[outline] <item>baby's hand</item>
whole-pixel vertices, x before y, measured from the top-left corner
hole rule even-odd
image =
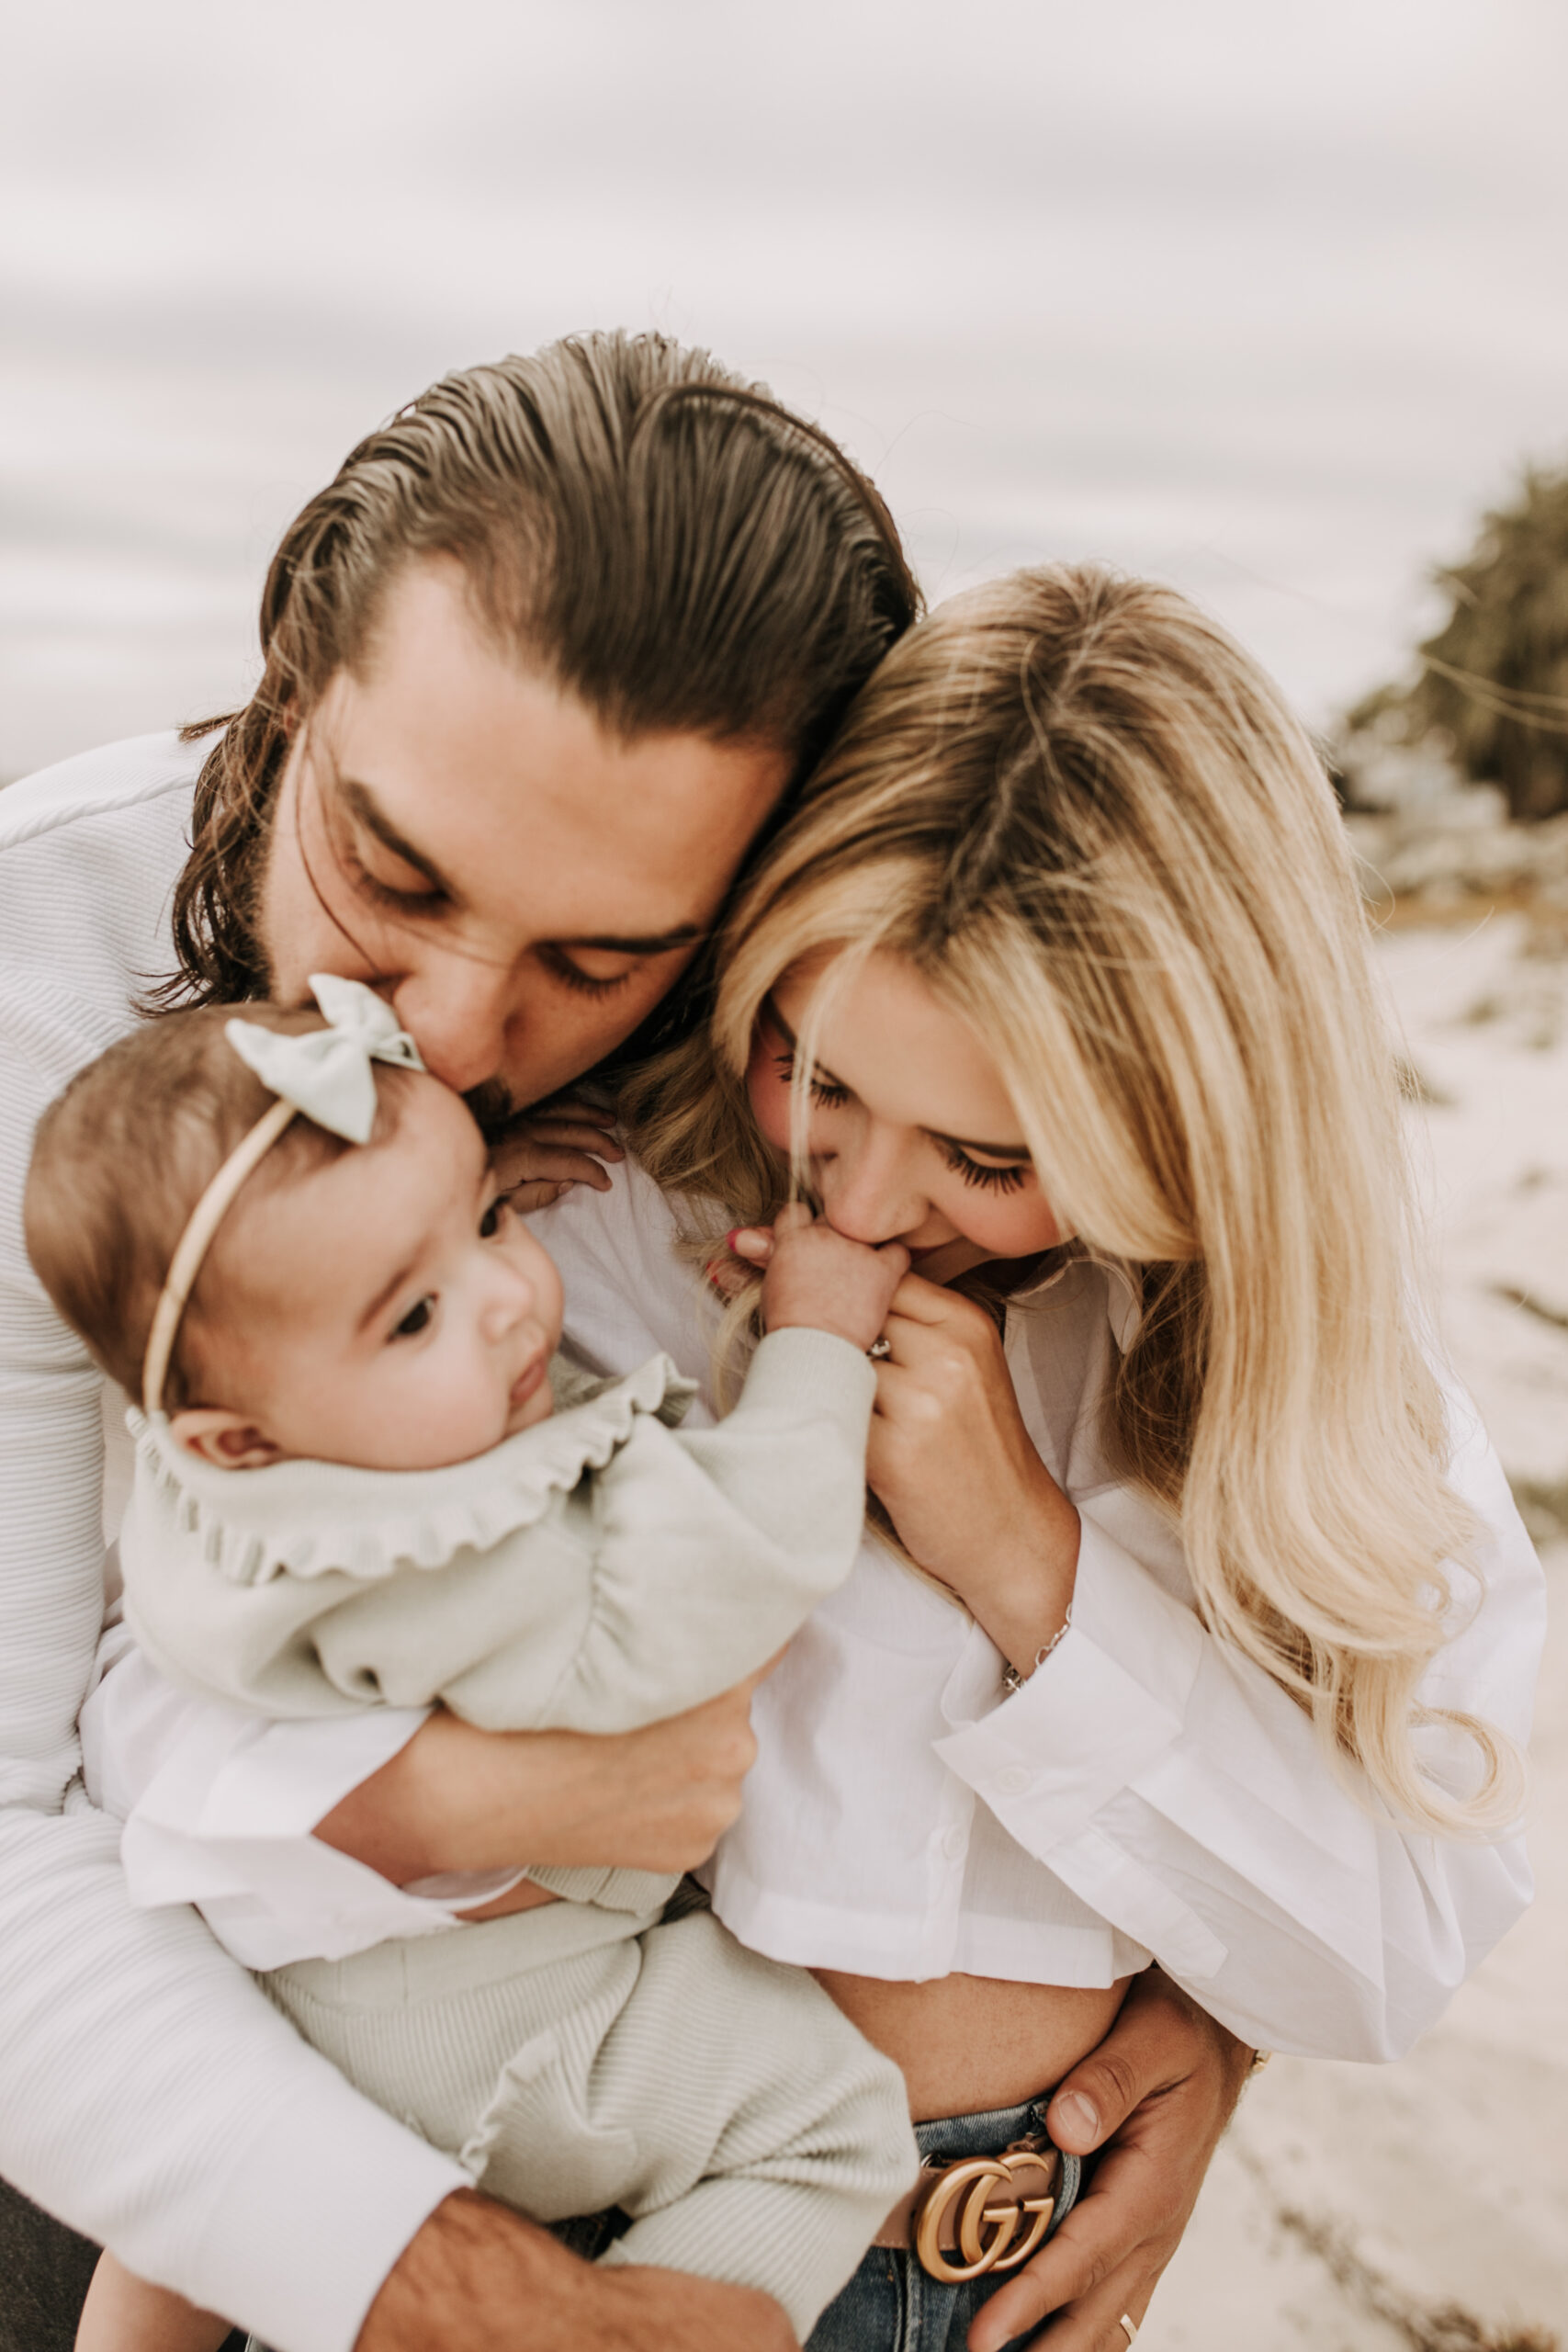
[[[826,1330],[865,1351],[881,1335],[892,1297],[909,1265],[908,1251],[896,1242],[874,1248],[849,1239],[798,1204],[784,1207],[775,1223],[761,1298],[763,1324],[768,1330],[802,1326]]]
[[[626,1154],[615,1138],[614,1113],[593,1101],[567,1092],[534,1106],[513,1118],[491,1146],[491,1157],[502,1190],[517,1211],[525,1215],[549,1205],[575,1183],[582,1182],[596,1190],[608,1190],[612,1182],[602,1161],[622,1159]]]

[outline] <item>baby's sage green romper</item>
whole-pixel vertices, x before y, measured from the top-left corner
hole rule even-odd
[[[850,1570],[863,1534],[865,1436],[875,1375],[860,1351],[826,1333],[792,1329],[760,1343],[737,1409],[715,1430],[674,1429],[692,1392],[663,1357],[615,1384],[594,1384],[558,1359],[556,1416],[470,1463],[432,1472],[383,1473],[306,1461],[224,1472],[176,1447],[164,1420],[133,1416],[138,1480],[121,1545],[129,1622],[151,1660],[179,1684],[270,1717],[316,1717],[440,1702],[485,1729],[625,1732],[697,1705],[762,1665]],[[805,1974],[743,1950],[705,1909],[663,1920],[676,1881],[638,1871],[536,1871],[529,1877],[566,1899],[525,1913],[280,1968],[260,1981],[306,2037],[371,2098],[461,2160],[478,2185],[542,2222],[618,2206],[632,2221],[603,2259],[662,2265],[769,2290],[804,2337],[917,2167],[902,2080]]]

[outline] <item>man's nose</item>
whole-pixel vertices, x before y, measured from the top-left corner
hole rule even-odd
[[[452,953],[423,965],[397,983],[391,1000],[400,1023],[413,1037],[430,1071],[456,1091],[463,1093],[498,1076],[503,1065],[515,981],[510,970]]]
[[[818,1182],[828,1220],[845,1237],[875,1246],[915,1229],[923,1222],[930,1205],[915,1182],[908,1138],[873,1126],[818,1164]]]

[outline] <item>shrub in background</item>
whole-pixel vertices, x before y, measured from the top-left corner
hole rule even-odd
[[[1451,601],[1445,626],[1419,647],[1421,674],[1414,686],[1381,688],[1349,714],[1349,728],[1416,747],[1430,737],[1470,778],[1501,785],[1514,817],[1538,820],[1568,809],[1568,473],[1528,469],[1516,502],[1485,516],[1473,548],[1461,563],[1439,569],[1434,578]]]

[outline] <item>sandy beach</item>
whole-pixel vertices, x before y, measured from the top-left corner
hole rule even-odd
[[[1517,912],[1388,931],[1379,958],[1423,1102],[1412,1109],[1413,1136],[1440,1238],[1441,1293],[1448,1346],[1478,1401],[1541,1547],[1554,1616],[1533,1742],[1532,1855],[1539,1881],[1536,1904],[1407,2060],[1387,2068],[1278,2060],[1250,2087],[1213,2170],[1194,2222],[1151,2307],[1139,2352],[1495,2352],[1568,2344],[1568,961],[1559,923]]]

